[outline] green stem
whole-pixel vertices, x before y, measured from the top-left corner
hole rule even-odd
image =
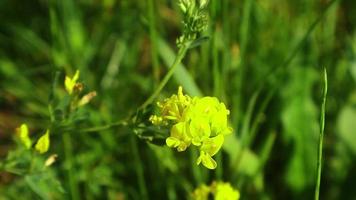
[[[114,127],[123,126],[127,126],[128,124],[129,123],[125,120],[121,120],[110,124],[105,125],[96,127],[88,128],[81,130],[81,132],[98,132],[109,129]]]
[[[80,199],[79,192],[77,185],[76,175],[73,172],[73,162],[72,164],[73,158],[73,152],[71,139],[69,133],[64,133],[62,136],[63,143],[64,149],[65,158],[66,162],[66,168],[68,179],[70,190],[71,199],[74,200],[78,200]]]
[[[149,22],[149,28],[151,44],[151,56],[153,69],[153,73],[155,81],[158,83],[159,79],[159,66],[157,48],[157,43],[158,45],[157,38],[157,34],[155,28],[155,19],[154,8],[154,4],[153,0],[149,0],[148,2],[148,6]]]
[[[139,108],[140,109],[147,107],[147,105],[151,104],[155,98],[156,98],[167,83],[173,74],[176,68],[182,60],[184,57],[188,49],[189,44],[184,44],[179,50],[174,62],[173,63],[169,70],[163,79],[159,84],[157,88],[154,92]]]
[[[154,92],[139,108],[139,109],[143,109],[144,108],[148,105],[153,102],[153,101],[159,94],[174,73],[175,70],[180,63],[184,57],[190,45],[189,43],[186,43],[179,49],[178,54],[175,59],[169,70],[165,76],[159,84],[157,88]],[[98,127],[88,128],[81,131],[82,132],[97,132],[109,129],[113,127],[120,126],[126,126],[128,125],[127,121],[125,121],[121,120],[121,121],[116,122],[106,125]]]
[[[322,156],[323,142],[325,123],[325,109],[327,94],[327,83],[328,85],[327,78],[327,73],[325,67],[324,69],[323,76],[324,80],[323,97],[321,106],[320,123],[320,131],[318,148],[318,152],[317,169],[316,183],[315,192],[315,200],[319,200],[320,184],[321,177],[322,163]]]
[[[133,156],[135,164],[138,181],[139,188],[141,195],[141,197],[143,200],[148,199],[145,179],[144,176],[144,171],[143,169],[141,160],[138,149],[136,138],[132,136],[131,139],[131,143],[133,152]]]

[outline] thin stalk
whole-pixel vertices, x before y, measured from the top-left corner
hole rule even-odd
[[[173,74],[175,70],[184,57],[188,49],[189,44],[185,44],[179,49],[178,54],[175,59],[175,60],[169,70],[165,76],[159,84],[157,88],[154,92],[139,108],[139,109],[143,109],[144,108],[151,103],[152,103],[155,98],[156,98],[167,83]]]
[[[73,172],[73,168],[72,170],[73,165],[72,160],[73,162],[73,152],[71,139],[69,133],[64,133],[62,136],[64,152],[65,156],[66,164],[66,168],[70,190],[71,199],[74,200],[78,200],[80,199],[78,187],[77,183],[76,176]]]
[[[144,199],[148,199],[147,192],[147,188],[144,176],[144,171],[143,169],[141,160],[138,149],[136,138],[132,136],[131,139],[131,144],[133,152],[133,157],[135,164],[139,188],[141,195],[141,199],[146,200]]]
[[[81,132],[97,132],[109,129],[115,127],[123,126],[127,126],[128,124],[128,122],[124,120],[122,120],[109,124],[105,125],[96,127],[88,128],[81,130]]]
[[[147,10],[148,8],[149,22],[149,29],[151,45],[151,55],[153,71],[154,78],[157,83],[158,83],[159,79],[159,66],[157,48],[157,43],[158,45],[157,39],[157,35],[155,27],[155,19],[154,8],[154,4],[153,0],[149,0]]]
[[[328,86],[327,77],[327,73],[325,68],[324,67],[323,78],[324,84],[322,102],[321,106],[320,121],[320,130],[319,139],[318,150],[317,157],[318,155],[317,166],[316,186],[315,189],[315,200],[319,200],[320,185],[322,166],[322,158],[323,142],[325,123],[325,109],[327,94],[327,84]]]
[[[240,69],[239,73],[236,78],[235,76],[236,84],[236,93],[234,97],[234,103],[232,109],[232,113],[234,113],[233,119],[232,119],[234,125],[238,124],[239,121],[241,117],[242,116],[238,114],[242,112],[241,111],[244,83],[246,72],[246,53],[249,40],[250,20],[252,10],[253,2],[252,0],[245,0],[243,3],[243,13],[241,25],[239,34],[240,40],[240,53],[241,61],[239,65],[239,69]]]

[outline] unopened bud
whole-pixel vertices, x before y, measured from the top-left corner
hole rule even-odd
[[[78,104],[78,106],[82,106],[88,103],[97,95],[96,91],[92,91],[94,92],[91,92],[87,94],[81,98]]]

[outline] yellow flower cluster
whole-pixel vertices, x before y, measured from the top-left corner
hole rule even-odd
[[[216,97],[196,97],[192,98],[188,95],[184,95],[182,87],[178,87],[178,93],[173,95],[162,102],[158,102],[157,104],[160,110],[160,115],[152,115],[149,120],[155,125],[171,126],[170,136],[165,140],[168,147],[175,148],[179,151],[185,151],[191,144],[199,148],[200,152],[200,156],[197,160],[197,164],[203,163],[202,164],[209,169],[216,169],[217,164],[212,157],[219,151],[224,141],[224,135],[231,133],[233,129],[228,126],[227,117],[229,114],[229,110],[227,110],[225,104],[220,102]]]
[[[29,136],[29,130],[27,125],[26,124],[22,124],[18,129],[17,127],[17,134],[21,142],[26,148],[27,149],[31,149],[32,143],[32,141]],[[50,144],[49,134],[50,134],[49,130],[47,129],[45,134],[42,135],[38,140],[35,146],[35,150],[41,154],[42,154],[48,151]]]
[[[210,193],[214,198],[214,200],[237,200],[241,197],[239,191],[234,189],[230,184],[231,183],[219,182],[213,182],[209,187],[204,184],[197,188],[196,188],[192,194],[192,199],[195,200],[208,200]]]

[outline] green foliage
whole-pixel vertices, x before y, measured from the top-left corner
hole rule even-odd
[[[356,146],[355,142],[356,50],[356,2],[351,0],[228,1],[222,0],[153,0],[87,1],[83,0],[39,1],[1,0],[0,8],[0,199],[171,199],[187,199],[198,185],[208,185],[214,181],[228,182],[239,191],[242,199],[298,199],[313,198],[316,172],[321,94],[323,86],[322,68],[327,67],[329,86],[325,117],[325,129],[320,192],[320,199],[354,199],[356,195],[354,188]],[[172,95],[180,84],[191,97],[215,96],[230,110],[232,134],[226,135],[221,150],[213,156],[218,166],[213,172],[195,164],[200,152],[193,149],[178,153],[164,145],[169,133],[168,128],[153,126],[148,118],[155,112],[153,104]],[[48,151],[41,154],[35,151],[38,141],[48,128],[50,132]],[[29,125],[28,138],[24,140],[15,133],[22,123]],[[77,69],[81,72],[79,78],[73,78]]]

